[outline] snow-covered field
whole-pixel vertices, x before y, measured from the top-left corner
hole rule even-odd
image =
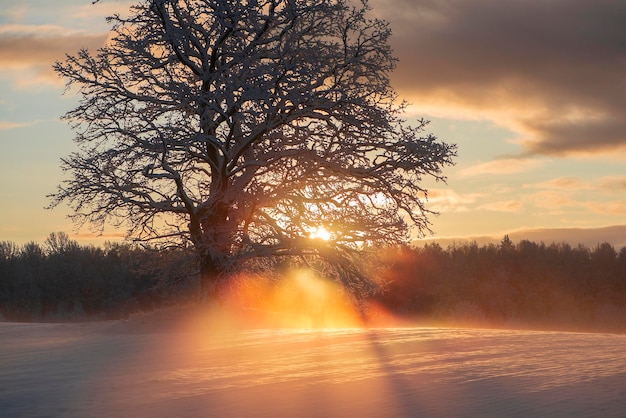
[[[0,323],[0,417],[360,417],[626,417],[626,335],[435,328],[328,329],[324,330],[268,329],[229,330],[229,326],[174,326],[152,319],[81,324],[30,324]]]

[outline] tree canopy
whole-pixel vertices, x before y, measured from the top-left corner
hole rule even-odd
[[[424,132],[426,120],[410,126],[403,118],[404,107],[388,78],[396,63],[389,44],[389,23],[370,17],[366,0],[355,6],[343,0],[144,0],[135,5],[127,18],[113,15],[110,41],[95,53],[82,50],[55,65],[56,72],[67,80],[68,89],[77,88],[82,98],[78,106],[64,116],[76,132],[77,151],[61,161],[69,176],[52,196],[52,206],[68,201],[78,225],[89,224],[100,230],[108,223],[126,227],[131,238],[166,245],[187,245],[197,249],[206,292],[212,292],[224,273],[254,258],[284,256],[315,257],[342,267],[340,278],[351,287],[359,269],[346,267],[351,256],[368,247],[406,242],[412,227],[420,233],[428,230],[427,191],[420,186],[425,175],[443,181],[442,167],[452,163],[456,148]],[[320,227],[327,231],[325,241],[311,237]]]

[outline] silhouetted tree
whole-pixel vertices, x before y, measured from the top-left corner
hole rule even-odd
[[[52,232],[46,239],[44,243],[45,252],[49,255],[58,254],[62,254],[74,250],[78,249],[78,243],[70,239],[67,233],[61,232]]]
[[[503,251],[511,251],[514,249],[514,245],[509,237],[509,235],[504,235],[504,236],[501,242],[500,243],[500,249]]]
[[[127,226],[129,237],[162,245],[193,245],[199,257],[204,294],[214,294],[226,272],[254,258],[284,256],[317,257],[325,261],[350,290],[361,289],[365,281],[353,256],[369,246],[406,242],[410,227],[422,231],[428,228],[428,209],[424,206],[425,190],[419,185],[425,175],[443,181],[442,167],[451,163],[455,148],[423,133],[425,121],[412,128],[401,119],[404,103],[398,104],[388,78],[396,63],[389,45],[390,28],[386,22],[368,17],[367,1],[355,6],[345,0],[205,0],[199,1],[145,0],[133,7],[130,18],[110,17],[114,25],[111,40],[94,55],[84,49],[55,65],[55,70],[83,95],[80,104],[65,116],[75,130],[79,151],[63,159],[63,168],[71,176],[52,197],[52,207],[66,200],[75,211],[74,221],[102,228],[106,222]],[[326,243],[309,237],[319,226],[328,229],[332,239]]]

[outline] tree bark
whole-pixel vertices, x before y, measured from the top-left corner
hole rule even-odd
[[[225,225],[228,213],[223,204],[216,207],[209,213],[200,214],[200,216],[191,216],[191,221],[189,224],[189,231],[198,254],[200,266],[200,299],[204,302],[211,303],[215,301],[219,301],[220,296],[219,287],[220,283],[224,278],[225,271],[224,260],[228,258],[228,251],[230,235],[216,229],[214,225]]]
[[[200,285],[201,299],[203,302],[210,303],[219,301],[220,297],[219,290],[219,285],[220,279],[224,273],[223,270],[217,262],[208,254],[200,254]]]

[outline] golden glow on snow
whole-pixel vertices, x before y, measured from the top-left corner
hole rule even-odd
[[[321,278],[311,271],[302,269],[298,269],[288,273],[286,278],[277,282],[244,278],[237,280],[238,284],[234,286],[226,297],[226,304],[234,308],[241,321],[248,326],[300,328],[329,328],[362,326],[362,321],[350,298],[345,291],[335,282]]]

